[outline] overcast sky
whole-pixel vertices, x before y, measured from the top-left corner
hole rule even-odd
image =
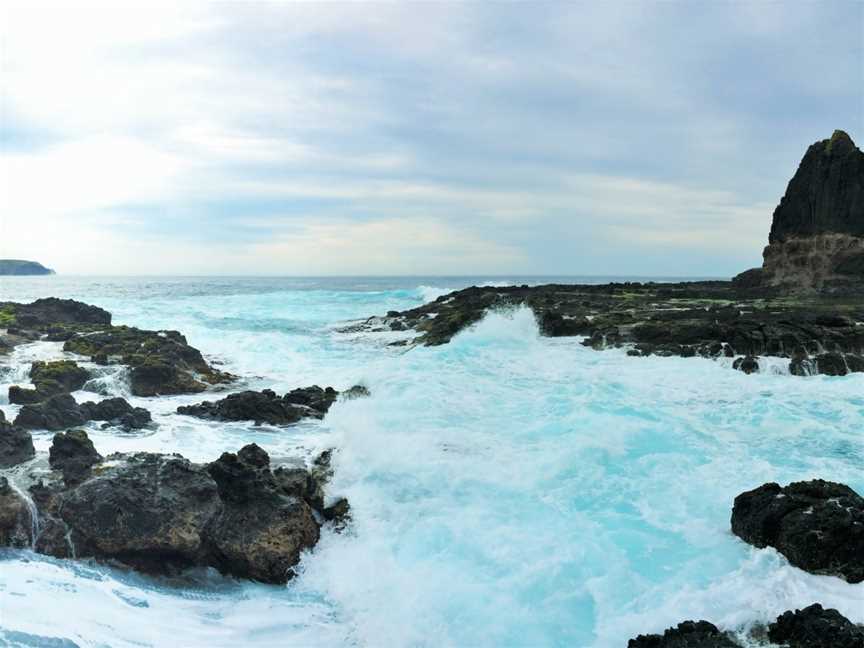
[[[206,4],[144,9],[0,9],[0,92],[0,257],[36,259],[64,273],[135,274],[496,274],[730,275],[760,263],[772,212],[807,146],[841,128],[864,141],[864,2],[498,3]]]

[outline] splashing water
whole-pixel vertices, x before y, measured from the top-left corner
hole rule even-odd
[[[337,334],[336,323],[419,305],[431,288],[467,285],[449,279],[384,283],[335,280],[310,285],[248,280],[68,280],[65,293],[113,310],[116,321],[151,328],[176,328],[250,387],[283,390],[315,383],[342,389],[359,382],[369,386],[372,397],[336,403],[324,421],[283,429],[201,421],[172,414],[179,404],[200,401],[198,396],[130,400],[153,411],[157,430],[124,435],[94,426],[87,429],[100,452],[143,450],[179,452],[201,462],[254,440],[278,461],[337,446],[332,493],[349,497],[355,522],[347,534],[324,533],[318,546],[304,556],[298,577],[285,588],[233,581],[207,571],[180,582],[8,550],[0,563],[0,636],[14,645],[49,645],[49,638],[96,646],[275,646],[621,646],[638,633],[657,631],[688,618],[706,618],[727,629],[742,629],[816,600],[864,623],[864,587],[794,569],[773,550],[754,550],[728,530],[732,499],[759,484],[820,477],[843,482],[864,493],[860,467],[864,454],[864,375],[797,378],[782,374],[783,361],[763,360],[761,373],[746,376],[718,362],[695,358],[630,358],[621,350],[594,352],[572,339],[540,338],[532,313],[525,309],[492,314],[445,346],[410,350],[383,347],[376,336]],[[40,295],[41,283],[8,284],[3,298]],[[122,390],[121,375],[99,384],[103,392]],[[27,352],[40,357],[58,352],[35,344]],[[50,434],[36,433],[36,449],[47,450]],[[62,599],[63,615],[50,614]],[[100,397],[81,391],[78,400]]]

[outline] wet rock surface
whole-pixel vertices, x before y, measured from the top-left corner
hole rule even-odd
[[[32,527],[22,525],[20,495],[0,488],[0,541],[6,546],[33,546],[39,552],[61,557],[90,558],[124,564],[148,573],[172,573],[194,566],[212,566],[229,575],[272,583],[286,583],[303,550],[312,547],[319,539],[320,525],[314,511],[324,520],[323,486],[311,472],[286,479],[284,473],[271,471],[269,455],[253,443],[234,453],[226,453],[210,464],[195,464],[178,455],[148,453],[116,454],[103,459],[82,430],[55,435],[50,454],[50,465],[60,478],[47,477],[29,488],[39,512],[38,537],[32,538]]]
[[[30,433],[18,427],[11,425],[6,419],[4,413],[0,410],[0,468],[5,468],[13,466],[35,457],[35,451]]]
[[[739,644],[734,641],[712,624],[706,621],[684,621],[674,628],[667,629],[663,634],[642,635],[628,641],[628,648],[740,648]]]
[[[776,622],[769,626],[768,637],[773,643],[794,648],[864,648],[864,628],[855,625],[834,609],[824,609],[820,604],[814,604],[802,610],[788,611],[777,618]]]
[[[237,392],[217,401],[206,401],[199,404],[179,407],[176,413],[205,419],[223,421],[253,421],[257,424],[285,425],[295,423],[305,418],[323,418],[340,393],[331,387],[324,388],[314,385],[309,387],[292,390],[281,397],[271,390]],[[355,386],[345,392],[345,397],[352,398],[368,395],[368,390],[361,386]]]
[[[858,295],[790,297],[772,289],[739,289],[729,282],[629,283],[599,285],[557,285],[497,287],[473,287],[451,293],[415,309],[371,318],[344,331],[415,330],[416,336],[411,343],[433,346],[448,343],[457,332],[480,320],[489,309],[505,311],[526,305],[536,316],[542,336],[584,336],[583,344],[598,350],[626,347],[638,351],[638,355],[722,357],[750,356],[753,360],[764,355],[788,357],[802,373],[835,372],[844,371],[859,371],[864,365],[864,301]]]
[[[142,408],[133,407],[123,398],[112,398],[99,402],[87,402],[80,404],[69,394],[60,394],[39,402],[22,406],[15,420],[15,425],[21,428],[30,430],[43,429],[53,431],[66,430],[73,427],[80,426],[91,420],[106,421],[105,427],[116,426],[128,430],[140,429],[152,423],[150,413]]]
[[[773,547],[786,557],[791,564],[811,573],[838,576],[853,584],[864,581],[864,499],[846,485],[820,480],[803,482],[796,482],[784,487],[772,482],[741,494],[735,498],[731,521],[732,531],[743,540],[759,548]]]
[[[185,337],[177,331],[149,331],[123,326],[87,333],[77,333],[65,341],[63,350],[87,356],[99,364],[122,364],[130,366],[130,383],[133,396],[150,396],[195,393],[203,391],[210,385],[230,382],[233,377],[210,366],[199,351],[188,344]]]

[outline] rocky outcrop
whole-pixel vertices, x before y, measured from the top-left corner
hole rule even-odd
[[[320,525],[314,512],[324,518],[322,485],[310,471],[304,475],[271,470],[269,455],[253,443],[235,453],[225,453],[211,464],[195,464],[178,455],[143,453],[113,455],[102,459],[83,431],[56,435],[50,453],[50,467],[62,474],[62,480],[49,477],[29,489],[39,512],[38,536],[33,538],[33,530],[22,532],[19,501],[0,492],[0,542],[33,545],[38,552],[66,558],[89,558],[119,562],[149,573],[169,573],[195,566],[210,566],[232,576],[282,584],[290,578],[303,550],[312,547],[319,539]]]
[[[83,425],[89,420],[106,421],[105,427],[115,426],[130,430],[146,427],[151,421],[150,413],[142,408],[134,408],[123,398],[113,398],[98,402],[86,402],[79,405],[71,394],[57,394],[37,403],[22,406],[14,422],[16,426],[25,429],[41,429],[55,431],[64,430]]]
[[[8,396],[10,403],[23,405],[39,403],[55,395],[68,393],[82,389],[90,377],[89,372],[73,361],[67,360],[45,362],[34,362],[31,366],[30,377],[35,389],[29,389],[14,385],[9,387]]]
[[[32,512],[26,501],[10,484],[6,477],[0,475],[0,547],[22,548],[29,547],[31,543],[33,525]]]
[[[65,341],[64,350],[86,356],[100,364],[118,363],[130,366],[130,387],[134,396],[150,396],[195,393],[203,391],[210,385],[228,382],[234,378],[230,375],[212,368],[204,359],[200,351],[189,345],[183,335],[176,331],[147,331],[130,327],[120,326],[94,332],[75,334]]]
[[[837,130],[829,139],[812,144],[806,153],[774,213],[768,244],[764,251],[762,283],[794,291],[819,290],[830,291],[864,289],[864,155],[845,132]]]
[[[0,468],[5,468],[13,466],[35,457],[35,451],[30,433],[18,427],[11,425],[6,421],[4,413],[0,410]]]
[[[864,581],[864,499],[846,485],[820,480],[796,482],[784,487],[772,482],[735,497],[731,520],[732,531],[743,540],[759,548],[773,547],[786,557],[791,564],[811,573],[836,575],[853,584]]]
[[[595,349],[627,348],[631,355],[698,356],[711,358],[751,356],[746,365],[753,371],[759,370],[757,358],[764,355],[790,357],[790,371],[799,375],[864,371],[864,300],[859,296],[804,296],[793,298],[769,288],[745,289],[720,281],[659,284],[651,283],[628,283],[597,285],[557,285],[494,287],[474,287],[450,293],[416,308],[372,318],[341,330],[370,332],[394,330],[416,332],[409,344],[439,345],[449,342],[455,334],[481,319],[488,310],[507,312],[524,305],[534,311],[541,334],[551,337],[584,336],[582,343]],[[839,354],[842,366],[830,363],[825,354]]]
[[[19,275],[23,276],[50,275],[54,274],[54,271],[37,262],[24,260],[0,259],[0,276],[6,276]]]
[[[786,611],[768,626],[767,636],[772,645],[794,648],[864,648],[864,628],[855,625],[834,609],[825,609],[817,603],[802,610]],[[684,621],[675,628],[668,629],[662,634],[642,635],[628,642],[628,648],[743,648],[742,644],[707,621]],[[745,645],[765,645],[764,637],[752,638]]]
[[[232,394],[216,402],[207,401],[194,405],[178,407],[177,413],[211,420],[226,421],[253,421],[257,424],[285,425],[295,423],[305,418],[323,418],[340,393],[331,387],[324,388],[314,385],[309,387],[292,390],[281,397],[271,390],[253,391],[245,391]],[[361,386],[354,386],[344,394],[350,399],[369,394],[367,389]]]
[[[628,642],[628,648],[740,648],[739,644],[735,642],[728,636],[711,623],[704,621],[684,621],[675,628],[668,629],[661,635],[654,634],[650,635],[640,635]]]
[[[769,626],[768,637],[773,643],[791,648],[864,648],[864,628],[855,625],[834,609],[825,609],[817,603],[801,610],[788,611],[777,618],[776,622]]]

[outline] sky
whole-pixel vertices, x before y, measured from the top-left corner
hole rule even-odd
[[[148,3],[147,9],[116,2],[101,8],[31,2],[19,7],[0,1],[0,258],[33,259],[66,274],[368,275],[541,274],[676,276],[728,276],[760,264],[772,213],[808,145],[844,128],[859,145],[864,139],[864,2],[554,2]]]

